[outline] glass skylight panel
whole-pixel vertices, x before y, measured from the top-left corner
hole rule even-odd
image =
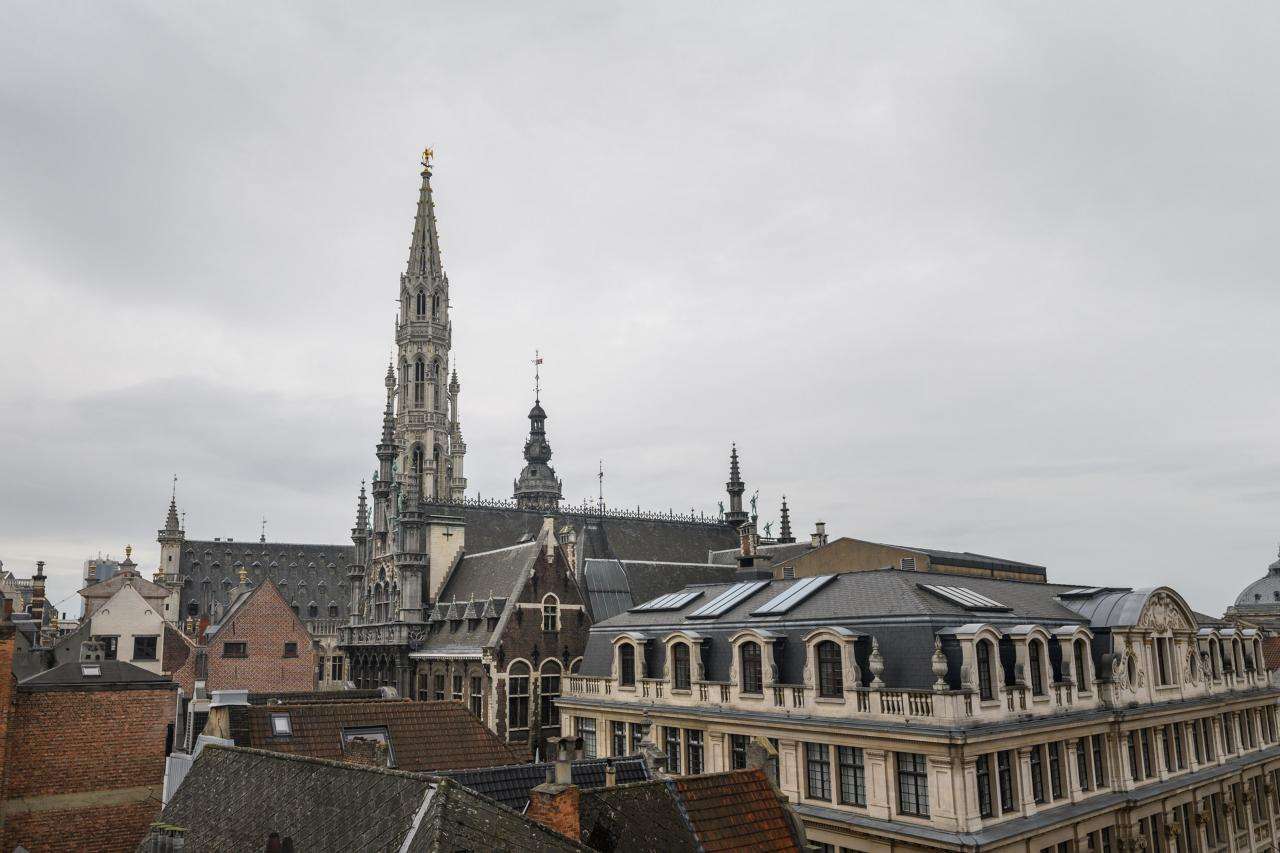
[[[652,600],[631,608],[631,612],[643,612],[679,610],[703,594],[702,590],[667,593]]]
[[[758,580],[737,583],[724,590],[710,601],[688,614],[688,618],[715,618],[726,612],[768,584],[768,580]]]
[[[986,596],[965,587],[920,584],[921,588],[925,589],[951,601],[967,609],[974,610],[1010,610],[1011,608]]]
[[[752,616],[776,615],[785,613],[805,600],[828,583],[834,579],[835,575],[822,575],[805,578],[796,583],[751,613]]]

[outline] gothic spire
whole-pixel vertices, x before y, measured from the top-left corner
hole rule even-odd
[[[790,521],[789,509],[785,495],[783,494],[780,514],[781,518],[780,525],[780,534],[777,540],[780,543],[794,543],[795,539],[792,535]]]
[[[382,442],[389,445],[394,442],[395,408],[396,381],[393,363],[389,362],[388,369],[384,382],[386,388],[387,400],[384,412]]]
[[[365,531],[368,527],[368,509],[365,485],[365,481],[362,480],[357,503],[357,509],[355,526],[358,531]]]
[[[740,526],[748,520],[748,515],[742,508],[742,496],[745,491],[745,485],[741,479],[736,443],[731,446],[730,475],[726,487],[730,500],[730,509],[724,516],[726,522],[735,527]]]
[[[430,186],[432,149],[426,148],[422,156],[422,180],[406,274],[410,276],[420,276],[437,279],[442,278],[442,267],[432,191]]]

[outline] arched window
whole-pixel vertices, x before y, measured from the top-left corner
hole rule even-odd
[[[763,686],[762,675],[762,660],[760,644],[749,640],[740,646],[740,663],[741,671],[740,688],[742,693],[758,694],[762,693]]]
[[[1219,641],[1215,638],[1211,638],[1209,644],[1210,674],[1214,680],[1218,680],[1221,676],[1221,659]]]
[[[1028,646],[1028,653],[1031,685],[1033,695],[1043,695],[1045,691],[1043,668],[1043,649],[1042,642],[1037,639],[1031,639]]]
[[[441,407],[442,384],[441,377],[441,367],[439,359],[434,359],[432,366],[433,400],[433,408],[438,411]]]
[[[330,602],[328,606],[328,616],[331,618],[337,618],[339,615],[339,607],[335,602]]]
[[[636,672],[635,668],[636,656],[635,646],[629,643],[624,643],[618,648],[619,662],[619,684],[623,686],[635,686]]]
[[[414,405],[421,406],[425,398],[425,390],[426,368],[425,362],[421,358],[417,358],[414,363],[414,380],[413,391]]]
[[[1243,650],[1243,646],[1241,642],[1238,638],[1233,638],[1233,654],[1235,662],[1235,671],[1237,675],[1242,674],[1244,670]]]
[[[820,697],[835,698],[843,697],[843,672],[840,648],[834,641],[825,640],[818,643],[816,649],[818,669],[818,685]]]
[[[528,728],[529,696],[529,667],[524,662],[517,662],[512,664],[508,671],[507,687],[508,691],[508,729],[514,729]]]
[[[419,290],[416,295],[416,314],[418,317],[422,317],[426,315],[427,298],[424,290]]]
[[[1079,692],[1084,693],[1090,692],[1089,672],[1086,664],[1088,651],[1085,640],[1079,638],[1073,641],[1076,686]]]
[[[992,664],[991,657],[991,642],[985,639],[978,641],[976,649],[976,661],[980,700],[989,701],[993,699],[993,681],[991,668]]]
[[[560,722],[559,710],[554,702],[560,697],[561,677],[561,665],[551,658],[543,663],[540,676],[540,723],[543,727],[558,726]]]
[[[319,605],[313,601],[308,604],[308,618],[317,618],[319,615]]]
[[[433,320],[439,320],[441,301],[441,296],[438,290],[433,293],[431,301],[431,312]]]
[[[671,646],[672,662],[673,688],[680,690],[689,690],[691,687],[690,654],[689,646],[685,643],[679,642]]]
[[[547,594],[542,601],[542,630],[545,632],[555,632],[559,630],[559,621],[558,600],[556,596],[552,594]]]

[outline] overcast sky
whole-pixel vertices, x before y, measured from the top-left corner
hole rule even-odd
[[[553,462],[573,502],[595,494],[597,460],[605,460],[605,498],[614,505],[715,512],[733,440],[766,522],[786,493],[800,535],[824,518],[831,533],[918,546],[968,550],[1044,564],[1059,582],[1175,586],[1199,609],[1217,614],[1274,559],[1280,532],[1280,244],[1279,11],[1261,4],[894,3],[626,3],[6,3],[0,39],[0,560],[23,576],[48,560],[54,597],[71,613],[82,560],[130,544],[149,575],[174,474],[190,537],[256,539],[264,515],[270,539],[348,543],[357,487],[373,468],[400,271],[406,262],[423,145],[436,148],[434,185],[451,296],[470,493],[509,497],[527,427],[533,350],[540,349]]]

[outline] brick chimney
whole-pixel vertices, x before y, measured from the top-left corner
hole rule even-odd
[[[556,749],[556,758],[548,774],[549,780],[530,791],[530,800],[525,814],[529,818],[575,841],[579,841],[581,834],[580,809],[581,792],[572,782],[572,756],[581,746],[581,739],[565,737],[548,738],[548,743]]]
[[[32,580],[31,614],[38,624],[42,623],[45,604],[45,588],[44,561],[37,561],[37,568]]]
[[[739,565],[735,575],[735,580],[766,580],[772,578],[772,573],[767,566],[768,561],[759,557],[757,553],[758,536],[752,523],[746,523],[739,528],[740,540],[740,548]]]

